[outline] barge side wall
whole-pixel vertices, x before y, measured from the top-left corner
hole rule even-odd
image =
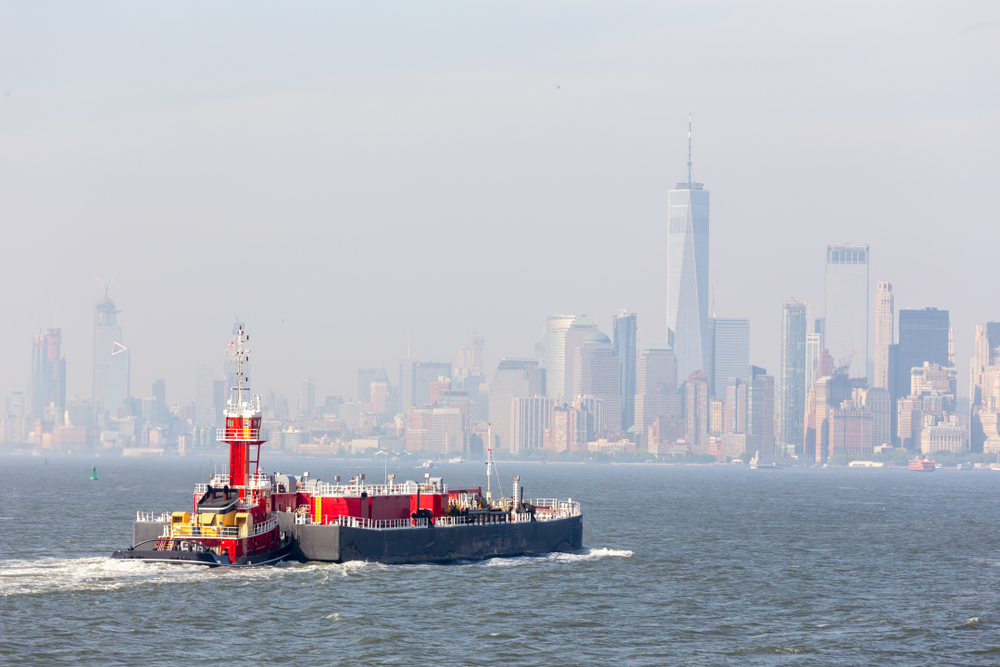
[[[481,560],[486,558],[569,551],[581,549],[583,528],[581,516],[549,521],[468,525],[448,527],[406,528],[380,530],[333,526],[295,524],[292,513],[279,513],[282,529],[290,533],[294,542],[292,557],[304,560],[335,562],[358,560],[394,563],[444,562],[456,560]]]

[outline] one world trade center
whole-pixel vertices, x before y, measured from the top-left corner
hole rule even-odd
[[[687,167],[687,182],[677,183],[676,188],[668,192],[667,296],[667,341],[672,345],[677,363],[678,383],[685,382],[694,370],[706,370],[709,352],[708,348],[709,234],[709,192],[703,189],[703,185],[693,181],[691,153],[691,121],[689,116],[689,151]]]

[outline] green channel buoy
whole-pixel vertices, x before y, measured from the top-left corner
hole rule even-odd
[[[89,480],[96,481],[97,479],[97,469],[95,466],[93,469],[92,475]]]

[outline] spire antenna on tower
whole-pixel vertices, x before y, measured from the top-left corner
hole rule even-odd
[[[689,114],[688,147],[688,156],[687,169],[688,183],[690,186],[693,182],[692,165],[692,115],[690,111]]]

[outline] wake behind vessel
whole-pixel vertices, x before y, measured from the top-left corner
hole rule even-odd
[[[495,466],[489,449],[486,494],[480,486],[452,487],[426,472],[422,481],[395,482],[395,475],[387,475],[383,484],[369,484],[362,473],[342,484],[338,475],[331,484],[304,474],[260,473],[260,447],[267,439],[260,427],[260,396],[243,401],[243,364],[249,351],[244,349],[245,333],[240,329],[233,346],[239,361],[235,398],[228,405],[225,428],[219,430],[217,439],[230,445],[229,474],[213,475],[208,483],[195,486],[193,516],[187,512],[162,513],[139,512],[133,527],[133,547],[113,552],[112,558],[194,563],[212,566],[248,566],[274,563],[286,558],[335,562],[362,560],[388,563],[443,562],[577,550],[582,547],[582,515],[579,502],[546,498],[525,501],[519,476],[514,476],[511,495],[494,497],[492,488]]]

